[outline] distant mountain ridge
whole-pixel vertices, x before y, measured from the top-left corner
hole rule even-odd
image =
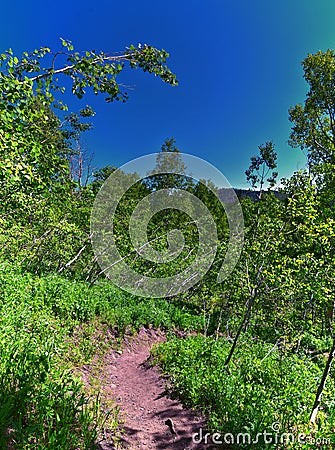
[[[246,198],[250,198],[254,201],[258,201],[259,197],[260,191],[255,191],[247,189],[240,189],[234,188],[235,193],[240,201]],[[218,191],[218,195],[220,200],[226,203],[229,203],[233,202],[233,197],[231,189],[225,188],[219,188]],[[266,194],[271,191],[277,199],[281,201],[287,197],[284,193],[274,190],[269,191],[265,190],[261,194]]]

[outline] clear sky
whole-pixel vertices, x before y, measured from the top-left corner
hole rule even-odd
[[[111,0],[54,2],[37,0],[33,2],[18,0],[1,4],[0,25],[0,52],[12,47],[17,54],[44,45],[59,49],[59,37],[72,40],[77,50],[103,50],[107,52],[121,51],[130,44],[147,43],[170,52],[169,65],[179,78],[179,86],[175,88],[165,85],[158,79],[138,71],[127,71],[119,80],[132,87],[127,104],[105,104],[102,97],[89,96],[80,103],[70,99],[68,103],[75,111],[89,103],[97,112],[94,121],[94,129],[83,136],[84,147],[93,154],[95,168],[109,164],[119,166],[136,157],[158,151],[166,137],[174,137],[180,150],[205,159],[216,166],[235,187],[246,187],[244,171],[249,165],[250,157],[257,153],[259,145],[271,139],[275,143],[278,155],[280,177],[289,176],[298,168],[304,167],[305,157],[299,149],[292,149],[287,145],[290,129],[287,108],[304,101],[307,89],[300,63],[310,53],[335,47],[335,0],[252,0],[228,1],[224,0],[188,1],[115,1]]]

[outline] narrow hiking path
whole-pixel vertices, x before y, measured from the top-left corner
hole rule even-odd
[[[205,420],[193,411],[184,408],[178,400],[171,399],[167,393],[165,383],[156,367],[150,367],[147,362],[153,345],[164,340],[163,334],[157,331],[141,329],[137,336],[125,340],[123,348],[121,353],[113,351],[106,356],[103,369],[107,383],[104,387],[104,395],[107,395],[116,402],[120,409],[120,417],[123,422],[123,434],[118,448],[124,448],[129,450],[144,449],[162,450],[166,449],[177,450],[196,450],[211,448],[203,444],[195,444],[192,440],[192,435],[199,432],[200,428],[205,429]],[[173,435],[165,423],[168,418],[172,419],[177,435]],[[110,443],[105,441],[100,444],[100,450],[110,450],[116,448]]]

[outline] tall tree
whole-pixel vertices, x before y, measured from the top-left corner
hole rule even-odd
[[[290,109],[289,114],[290,119],[293,125],[289,143],[294,147],[299,147],[307,152],[308,165],[311,185],[315,182],[316,190],[313,200],[313,213],[309,205],[304,205],[303,216],[299,221],[299,230],[306,222],[306,217],[312,219],[308,230],[304,229],[303,238],[299,240],[301,246],[306,243],[308,247],[305,258],[317,262],[318,268],[316,276],[322,296],[323,310],[330,311],[329,330],[333,339],[333,343],[316,395],[314,404],[310,418],[311,422],[315,422],[322,396],[330,370],[334,355],[335,344],[333,331],[334,313],[334,268],[334,215],[335,155],[335,50],[328,50],[324,52],[320,51],[315,54],[309,54],[302,63],[305,79],[309,85],[309,89],[305,102]],[[311,270],[308,276],[312,278]]]
[[[55,174],[61,174],[68,170],[64,156],[69,152],[66,141],[90,127],[82,122],[73,113],[65,117],[65,121],[71,127],[64,130],[62,126],[63,122],[54,113],[53,108],[67,110],[66,105],[56,98],[59,91],[64,92],[65,88],[60,79],[61,75],[71,80],[71,90],[74,95],[81,99],[89,87],[96,94],[104,94],[107,102],[116,100],[127,101],[128,95],[117,80],[126,63],[132,68],[138,68],[161,77],[163,81],[173,85],[177,85],[177,80],[165,63],[169,55],[165,50],[158,50],[151,46],[128,47],[123,53],[112,55],[102,52],[88,51],[83,54],[75,51],[71,42],[62,40],[62,49],[54,53],[48,47],[42,47],[29,54],[25,52],[20,59],[10,50],[0,55],[0,154],[2,162],[0,166],[0,184],[9,180],[11,193],[17,187],[22,192],[22,187],[34,183],[41,189],[46,181],[55,180]],[[83,117],[91,116],[94,112],[87,106],[79,113]]]
[[[165,64],[169,53],[147,45],[131,46],[123,52],[114,54],[92,51],[81,53],[75,50],[71,42],[62,39],[60,50],[53,52],[50,48],[42,47],[30,53],[25,52],[21,57],[14,55],[11,49],[0,55],[0,175],[1,203],[0,208],[1,248],[2,256],[33,262],[39,268],[61,269],[78,254],[88,237],[88,206],[80,203],[76,191],[76,185],[71,174],[71,161],[77,150],[74,145],[80,133],[90,128],[85,119],[95,114],[90,107],[85,107],[79,114],[67,113],[67,106],[62,103],[61,95],[69,84],[65,79],[69,79],[71,92],[80,100],[89,88],[96,94],[102,94],[107,102],[127,100],[128,96],[119,80],[120,73],[127,66],[152,73],[171,85],[177,85],[176,77]]]
[[[161,147],[161,152],[157,155],[155,168],[150,172],[148,174],[147,186],[153,191],[161,189],[186,189],[191,181],[191,180],[187,178],[185,172],[186,168],[180,153],[180,151],[176,145],[176,141],[173,137],[166,139]]]
[[[251,165],[245,172],[247,180],[251,184],[254,189],[258,188],[258,198],[261,199],[265,183],[268,182],[270,187],[274,187],[278,173],[274,170],[277,166],[276,159],[277,161],[277,155],[275,151],[275,145],[270,141],[264,143],[266,144],[258,146],[260,154],[256,156],[251,157]]]
[[[307,152],[308,167],[311,175],[316,181],[320,190],[327,189],[329,195],[334,185],[335,177],[335,72],[335,50],[328,50],[325,52],[320,51],[315,54],[309,54],[302,63],[304,71],[304,77],[309,85],[309,89],[304,104],[299,104],[293,107],[289,111],[289,117],[293,125],[289,143],[293,147],[299,147]]]

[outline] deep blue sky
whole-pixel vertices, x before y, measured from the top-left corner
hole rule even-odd
[[[94,154],[94,166],[99,167],[107,164],[119,166],[135,157],[158,151],[166,137],[175,137],[179,150],[204,158],[219,168],[235,187],[246,187],[244,171],[249,165],[250,157],[258,151],[257,146],[268,140],[274,140],[278,154],[280,176],[290,176],[295,169],[304,167],[305,158],[300,150],[290,148],[287,143],[289,134],[288,107],[304,101],[307,89],[300,63],[308,53],[335,47],[335,2],[331,0],[281,0],[245,0],[233,2],[224,0],[190,1],[112,1],[102,0],[95,2],[85,0],[61,2],[18,0],[1,6],[0,25],[0,52],[12,47],[17,54],[44,45],[59,49],[59,36],[72,40],[77,50],[103,50],[107,52],[121,51],[130,44],[145,43],[166,49],[170,53],[169,66],[177,75],[180,85],[176,88],[165,85],[158,79],[138,71],[128,71],[120,80],[134,87],[126,104],[105,104],[102,97],[88,96],[80,105],[71,99],[69,103],[75,109],[90,103],[97,112],[94,121],[94,129],[82,138],[85,148]]]

